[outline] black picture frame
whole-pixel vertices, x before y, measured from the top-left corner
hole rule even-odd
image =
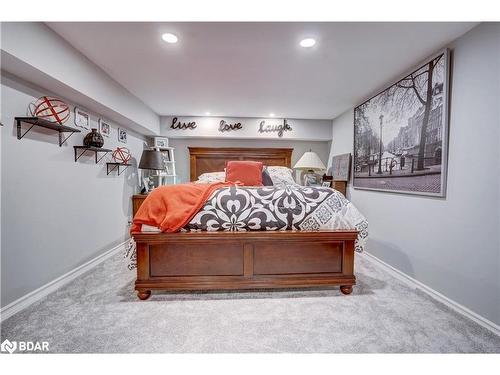
[[[354,138],[352,168],[353,188],[357,189],[440,197],[446,197],[447,159],[448,159],[450,55],[449,49],[444,49],[426,60],[401,78],[354,108],[353,118]],[[389,126],[384,134],[384,127],[388,122]]]

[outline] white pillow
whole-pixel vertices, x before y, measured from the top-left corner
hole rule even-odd
[[[225,180],[225,172],[211,172],[209,173],[204,173],[197,178],[199,179],[195,182],[197,183],[205,183],[224,182]]]
[[[281,166],[268,166],[266,169],[269,174],[274,185],[297,185],[294,179],[293,174],[293,170],[289,168]]]

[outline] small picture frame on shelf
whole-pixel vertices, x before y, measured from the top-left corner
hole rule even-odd
[[[111,127],[110,124],[101,118],[98,120],[99,126],[99,131],[103,136],[108,137],[110,136],[110,131]]]
[[[167,148],[169,143],[168,140],[168,138],[162,137],[154,137],[154,147],[157,148]]]
[[[76,126],[86,129],[90,129],[90,116],[88,113],[77,107],[75,107],[74,111],[75,119],[74,121]]]
[[[127,143],[127,134],[126,130],[122,129],[123,128],[118,128],[118,141],[123,143]]]

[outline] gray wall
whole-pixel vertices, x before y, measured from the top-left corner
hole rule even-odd
[[[452,49],[452,76],[449,151],[447,195],[446,199],[440,199],[349,189],[350,199],[367,217],[370,227],[370,237],[366,250],[382,260],[495,323],[500,325],[500,248],[499,244],[500,178],[500,130],[500,24],[481,24],[448,46]],[[331,155],[353,151],[353,114],[350,110],[333,121],[333,137]]]
[[[87,103],[90,109],[107,116],[108,120],[113,120],[145,134],[158,134],[160,119],[155,112],[113,79],[63,38],[42,22],[2,22],[1,27],[2,31],[0,44],[2,64],[2,69],[40,86],[54,91],[72,101],[82,104]]]
[[[78,162],[74,163],[73,145],[81,145],[86,130],[72,136],[62,148],[57,145],[57,133],[44,130],[33,130],[21,140],[17,140],[15,133],[14,116],[24,116],[28,104],[43,94],[50,94],[2,72],[1,96],[2,100],[2,120],[5,126],[1,128],[1,239],[1,303],[2,307],[91,259],[128,238],[127,222],[131,214],[130,196],[137,191],[137,169],[129,167],[122,176],[106,175],[105,159],[96,166],[92,155],[82,157]],[[143,139],[129,132],[126,146],[132,151],[132,155],[139,159],[143,146]],[[118,145],[116,124],[113,124],[111,138],[105,138],[105,147],[113,149]],[[94,128],[99,115],[91,113]],[[72,115],[67,124],[72,124],[74,119]]]
[[[241,140],[219,139],[169,139],[169,145],[176,148],[175,153],[177,174],[180,176],[180,182],[189,182],[189,157],[188,146],[197,147],[277,147],[286,148],[290,147],[294,149],[292,156],[292,167],[303,154],[310,149],[316,152],[326,166],[330,147],[330,142],[322,141],[293,141],[289,140],[285,141],[275,140],[276,141],[266,140]]]

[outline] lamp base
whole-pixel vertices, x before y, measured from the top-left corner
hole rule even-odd
[[[320,184],[319,177],[313,170],[308,170],[308,171],[304,173],[302,177],[303,179],[303,185],[306,186],[315,186]]]

